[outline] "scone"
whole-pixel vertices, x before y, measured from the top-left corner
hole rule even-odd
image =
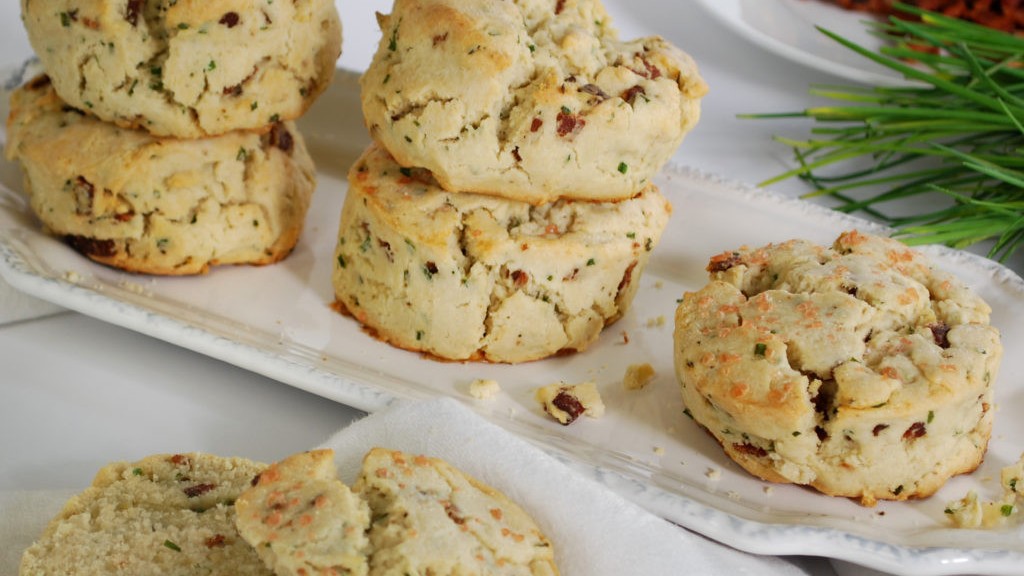
[[[133,463],[122,462],[109,465],[98,471],[91,487],[71,499],[49,524],[39,539],[24,552],[19,571],[20,576],[105,576],[113,574],[187,576],[202,574],[229,576],[274,576],[263,565],[253,549],[240,537],[235,527],[234,501],[265,466],[248,460],[193,453],[170,455],[155,455]]]
[[[371,134],[405,167],[423,167],[433,172],[439,184],[448,191],[484,193],[535,204],[566,198],[620,201],[646,189],[652,177],[670,157],[699,119],[700,100],[707,90],[691,58],[659,36],[620,42],[600,0],[521,0],[498,2],[483,0],[396,0],[391,14],[378,16],[382,37],[374,58],[361,80],[363,112]]]
[[[216,264],[269,264],[286,257],[298,240],[315,186],[315,167],[293,123],[277,123],[266,133],[243,131],[197,140],[158,138],[144,131],[123,129],[88,116],[60,101],[47,76],[38,77],[13,93],[8,124],[6,157],[21,161],[31,207],[49,232],[68,241],[70,245],[95,261],[133,272],[175,275],[203,273]]]
[[[370,513],[366,503],[358,498],[338,479],[332,450],[315,450],[294,455],[272,465],[260,475],[258,481],[236,501],[238,531],[277,576],[297,576],[319,574],[367,574],[368,539],[366,533],[370,524]]]
[[[583,350],[598,337],[604,326],[618,319],[629,307],[648,259],[670,217],[671,206],[652,184],[633,199],[612,203],[562,201],[541,206],[485,195],[444,192],[425,170],[401,168],[379,145],[371,145],[349,171],[349,188],[341,214],[332,281],[338,304],[383,340],[402,348],[425,352],[444,359],[520,362],[543,358],[562,351]]]
[[[373,515],[369,535],[372,552],[369,562],[371,575],[398,574],[425,574],[448,575],[470,574],[507,575],[557,575],[552,546],[536,524],[524,510],[497,490],[480,482],[442,460],[375,447],[366,455],[354,491],[368,502]]]
[[[281,121],[297,119],[330,83],[341,47],[341,26],[333,0],[268,1],[264,0],[21,0],[22,18],[31,43],[61,97],[72,106],[124,127],[145,129],[156,135],[192,138],[216,135],[239,129],[262,129]]]
[[[984,457],[992,426],[992,390],[1003,351],[998,331],[989,324],[990,307],[954,276],[933,267],[924,256],[893,240],[851,231],[841,235],[830,248],[799,240],[727,252],[710,259],[710,283],[699,291],[686,294],[676,312],[674,361],[687,413],[721,443],[726,453],[749,472],[765,480],[809,485],[826,494],[859,499],[862,504],[931,496],[950,476],[975,470]]]

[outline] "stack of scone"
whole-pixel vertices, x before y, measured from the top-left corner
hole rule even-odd
[[[31,206],[45,227],[91,259],[130,271],[158,274],[190,274],[206,272],[211,265],[235,263],[268,264],[284,258],[297,242],[315,185],[315,168],[294,123],[329,84],[341,46],[341,26],[333,0],[299,2],[164,0],[22,0],[22,16],[32,45],[46,72],[12,94],[6,155],[22,162]]]
[[[599,0],[396,0],[391,15],[378,15],[382,37],[373,61],[361,81],[363,114],[374,142],[349,171],[349,190],[341,215],[333,281],[338,306],[392,345],[446,359],[521,362],[585,348],[628,308],[647,260],[665,228],[672,208],[651,181],[699,118],[699,101],[707,89],[690,57],[660,38],[619,41]]]

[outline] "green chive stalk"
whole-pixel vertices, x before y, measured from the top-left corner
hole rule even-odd
[[[940,243],[961,249],[983,242],[992,243],[987,256],[1005,262],[1024,242],[1024,78],[1024,38],[903,4],[896,3],[896,8],[913,16],[915,20],[895,18],[869,23],[872,33],[886,39],[884,46],[874,52],[827,30],[818,30],[851,50],[903,75],[909,82],[899,87],[811,86],[810,94],[839,102],[833,106],[812,107],[801,112],[740,115],[745,118],[810,118],[816,121],[807,139],[775,138],[793,149],[799,166],[764,182],[763,186],[797,176],[816,188],[803,197],[828,196],[838,200],[837,211],[863,212],[893,227],[906,244]],[[884,205],[914,197],[920,212],[896,215]]]

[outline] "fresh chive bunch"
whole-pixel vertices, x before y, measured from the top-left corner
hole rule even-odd
[[[796,113],[744,115],[751,118],[810,117],[816,122],[808,140],[776,138],[794,149],[800,166],[763,183],[767,185],[796,175],[818,188],[804,197],[830,195],[841,202],[837,209],[846,212],[863,211],[899,230],[896,234],[908,244],[941,243],[958,248],[991,241],[988,257],[1005,262],[1024,240],[1024,38],[903,4],[894,6],[919,20],[894,18],[870,23],[873,33],[886,38],[886,44],[875,53],[822,28],[818,30],[855,52],[902,74],[911,83],[898,87],[812,87],[811,94],[846,103],[838,106],[815,107]],[[889,215],[881,208],[884,203],[930,194],[923,212],[909,215]]]

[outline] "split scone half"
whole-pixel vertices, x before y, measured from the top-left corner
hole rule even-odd
[[[63,101],[124,128],[143,129],[159,136],[200,138],[242,129],[263,130],[278,122],[298,119],[331,82],[341,47],[341,23],[333,0],[278,1],[248,0],[21,0],[22,18],[31,44]]]
[[[542,206],[479,194],[446,192],[426,170],[402,168],[385,150],[374,143],[349,171],[349,189],[341,213],[332,280],[337,304],[382,339],[394,345],[451,360],[482,360],[513,363],[539,359],[564,351],[581,351],[597,339],[603,328],[623,315],[630,305],[642,273],[669,219],[671,206],[652,184],[632,199],[615,202],[560,201]]]
[[[228,458],[199,453],[154,455],[135,462],[112,463],[101,469],[88,489],[70,499],[37,540],[22,555],[19,576],[106,576],[114,574],[186,576],[201,574],[228,576],[275,576],[263,564],[251,546],[242,539],[236,528],[234,501],[250,486],[253,479],[266,466],[241,458]]]
[[[629,198],[646,189],[652,176],[665,164],[700,118],[700,102],[707,89],[692,58],[659,36],[621,42],[600,0],[520,0],[500,2],[485,0],[396,0],[390,14],[378,16],[382,37],[372,62],[361,80],[362,109],[371,134],[405,167],[423,167],[434,173],[440,186],[449,191],[482,193],[537,204],[568,198],[607,201]]]
[[[999,332],[989,324],[990,307],[954,276],[932,266],[925,257],[894,240],[850,231],[841,235],[830,248],[799,240],[727,252],[710,259],[710,284],[683,297],[675,318],[674,361],[688,415],[715,437],[729,456],[749,472],[765,480],[809,485],[828,495],[856,498],[863,504],[930,496],[953,475],[973,471],[983,460],[992,428],[992,390],[1002,354]]]
[[[39,76],[13,92],[7,130],[6,156],[21,163],[30,206],[47,230],[94,261],[132,272],[166,275],[199,274],[218,264],[270,264],[285,258],[297,243],[316,183],[315,166],[293,122],[275,123],[267,132],[241,131],[195,140],[156,137],[144,131],[120,128],[67,105],[58,97],[48,76]]]
[[[434,574],[438,576],[467,574],[557,576],[551,544],[523,509],[495,490],[441,460],[375,447],[366,455],[352,491],[337,479],[332,450],[324,449],[297,454],[271,466],[237,502],[239,531],[279,576],[307,576],[311,574],[366,575]]]

